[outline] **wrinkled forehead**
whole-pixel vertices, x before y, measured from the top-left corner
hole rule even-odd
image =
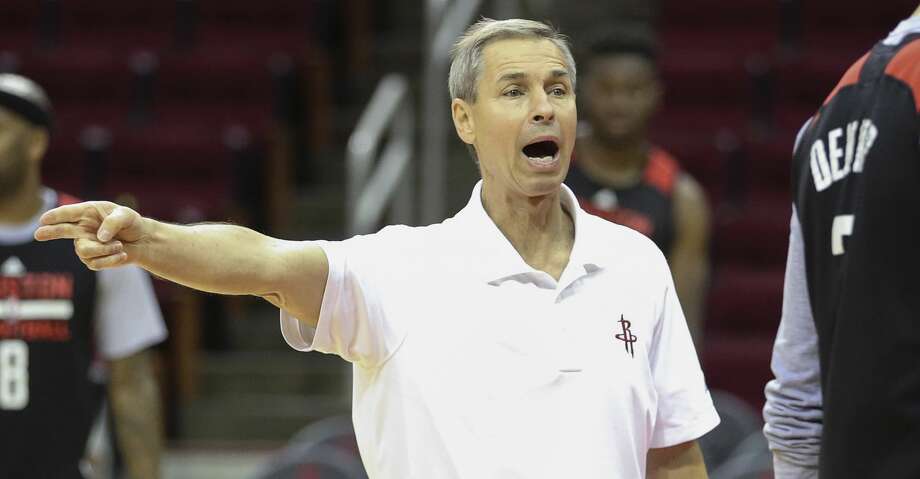
[[[526,75],[543,74],[554,72],[567,76],[571,76],[570,67],[562,50],[550,40],[541,38],[511,38],[492,41],[483,48],[482,55],[482,64],[481,81],[495,82],[504,75],[510,72],[522,73]]]

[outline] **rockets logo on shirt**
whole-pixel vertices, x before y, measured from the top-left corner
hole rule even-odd
[[[6,259],[0,266],[0,339],[22,339],[28,341],[44,341],[61,342],[70,340],[71,335],[69,323],[74,311],[73,300],[74,289],[73,278],[70,273],[54,272],[41,272],[29,273],[20,259],[13,256]]]
[[[622,341],[625,347],[625,351],[632,357],[634,358],[634,344],[639,338],[633,334],[631,330],[631,322],[626,320],[622,314],[618,322],[621,326],[622,332],[614,335],[616,339]]]

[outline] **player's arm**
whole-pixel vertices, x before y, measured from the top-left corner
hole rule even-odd
[[[651,479],[706,479],[708,476],[702,454],[696,441],[691,441],[669,447],[649,449],[647,457],[647,465],[646,478]]]
[[[317,322],[328,270],[327,260],[321,248],[309,242],[286,241],[266,236],[244,227],[222,224],[174,225],[143,217],[133,210],[108,202],[88,202],[54,208],[41,217],[42,226],[34,233],[37,240],[74,239],[76,254],[90,269],[97,270],[134,263],[160,277],[199,290],[222,294],[259,296],[313,327]]]
[[[703,305],[709,271],[709,262],[708,249],[710,225],[710,212],[703,190],[693,178],[685,174],[677,181],[674,192],[674,211],[676,227],[675,241],[668,257],[678,295],[692,336],[698,350],[700,350],[703,325]]]
[[[129,476],[136,479],[160,478],[160,462],[163,440],[159,392],[153,373],[149,351],[145,350],[122,358],[112,360],[110,364],[109,401],[119,447],[123,453]]]
[[[823,426],[823,412],[817,337],[808,291],[805,269],[804,246],[801,229],[796,211],[794,208],[790,225],[790,240],[785,279],[782,315],[774,346],[771,364],[774,377],[765,387],[766,401],[763,413],[765,422],[764,432],[774,457],[774,471],[776,479],[802,479],[817,478],[818,464]]]

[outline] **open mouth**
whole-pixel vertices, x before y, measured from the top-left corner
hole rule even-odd
[[[550,139],[548,140],[536,141],[529,144],[522,148],[522,152],[526,158],[531,167],[540,170],[551,171],[558,167],[559,159],[559,147],[555,140]]]
[[[540,160],[547,159],[552,160],[559,151],[558,145],[553,141],[549,140],[545,140],[526,145],[522,150],[527,157],[533,160]]]

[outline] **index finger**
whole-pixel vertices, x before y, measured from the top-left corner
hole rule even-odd
[[[67,223],[62,224],[46,225],[41,226],[34,232],[33,237],[39,241],[46,241],[60,239],[76,239],[81,238],[96,239],[96,236],[91,232],[74,224]]]
[[[71,223],[78,222],[84,215],[88,211],[92,209],[91,203],[76,203],[78,204],[67,205],[54,208],[44,213],[40,218],[41,225],[50,225],[64,223]]]

